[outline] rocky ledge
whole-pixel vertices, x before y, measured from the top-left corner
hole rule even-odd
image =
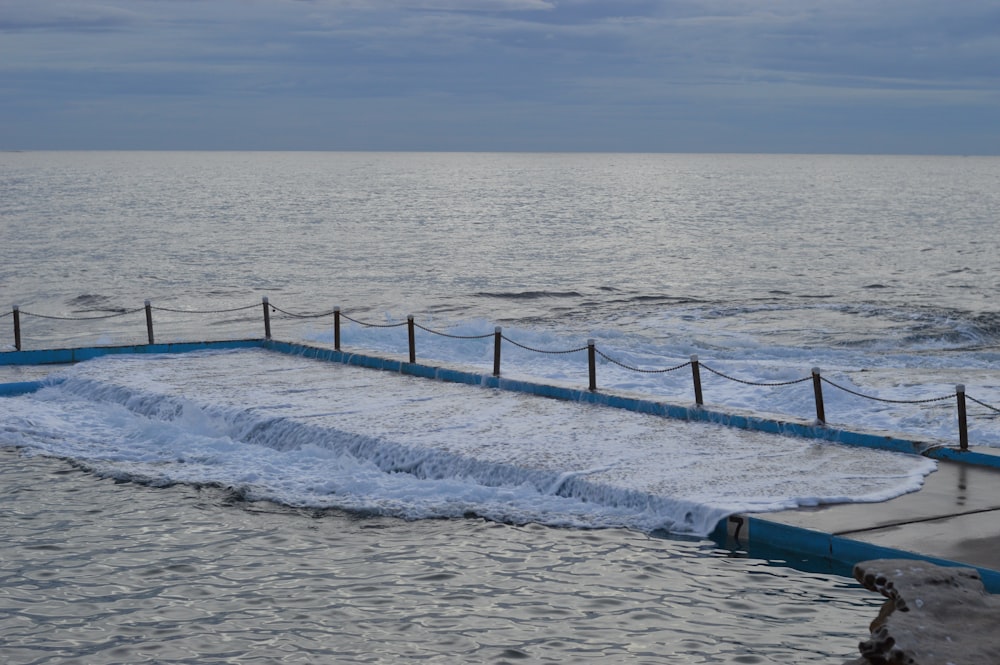
[[[971,568],[945,567],[914,560],[881,559],[858,563],[854,568],[854,577],[868,589],[880,593],[887,599],[878,616],[871,624],[871,638],[858,645],[862,657],[847,665],[990,665],[1000,663],[1000,597],[986,593],[978,572]]]

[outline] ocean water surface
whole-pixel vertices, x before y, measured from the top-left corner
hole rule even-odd
[[[252,352],[168,358],[110,358],[52,371],[59,381],[30,396],[3,398],[5,533],[11,534],[0,601],[11,617],[0,628],[13,662],[550,662],[792,662],[850,658],[879,601],[821,564],[725,551],[703,537],[726,512],[833,501],[874,501],[915,489],[934,466],[925,460],[655,419]],[[296,153],[4,153],[0,155],[0,293],[19,307],[24,348],[145,342],[144,299],[154,304],[157,341],[261,337],[261,297],[271,300],[274,337],[330,345],[334,305],[346,314],[342,345],[364,352],[405,354],[407,313],[419,320],[418,358],[490,371],[494,326],[519,343],[503,347],[503,374],[585,386],[586,354],[537,352],[576,349],[592,338],[601,350],[599,385],[681,403],[693,402],[690,371],[654,372],[700,356],[706,405],[798,418],[812,418],[811,367],[849,391],[826,388],[826,419],[841,427],[884,430],[947,444],[957,440],[953,398],[956,383],[968,390],[972,444],[998,446],[999,241],[991,231],[1000,205],[1000,159],[804,156]],[[38,371],[6,368],[2,380],[34,378]]]
[[[263,502],[249,502],[222,489],[185,484],[151,487],[98,478],[58,460],[0,451],[0,493],[5,541],[0,566],[1,652],[6,663],[524,663],[797,663],[805,661],[841,663],[851,656],[880,600],[830,571],[804,571],[777,560],[738,557],[707,542],[650,537],[631,529],[578,530],[463,519],[408,521],[332,511],[301,510]]]

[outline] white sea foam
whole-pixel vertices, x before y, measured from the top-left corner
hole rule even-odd
[[[739,511],[769,511],[828,502],[884,500],[918,488],[935,463],[922,458],[801,439],[741,431],[709,424],[679,422],[619,410],[426,380],[254,350],[161,356],[112,356],[82,363],[60,374],[62,380],[34,394],[4,399],[5,414],[0,442],[44,454],[71,458],[102,474],[154,483],[211,483],[233,488],[249,498],[310,507],[334,507],[417,518],[476,514],[499,520],[585,527],[615,526],[706,535],[723,515]]]
[[[812,381],[770,387],[752,384],[781,384],[809,378],[813,367],[820,367],[823,377],[857,395],[823,383],[826,421],[847,430],[877,430],[928,442],[958,445],[955,385],[966,384],[968,394],[991,405],[1000,404],[1000,379],[996,371],[997,353],[980,351],[921,353],[897,348],[894,352],[862,348],[776,346],[748,333],[733,331],[732,336],[746,337],[740,344],[728,338],[724,347],[710,344],[712,322],[701,320],[686,322],[701,332],[696,334],[675,320],[669,336],[662,339],[605,328],[575,332],[571,330],[550,331],[521,327],[504,328],[504,335],[533,349],[560,350],[579,348],[590,336],[608,357],[632,368],[658,370],[684,364],[696,353],[705,367],[701,376],[705,403],[722,411],[741,409],[764,415],[810,419],[816,416]],[[687,366],[672,372],[637,372],[597,356],[597,381],[600,388],[630,390],[675,403],[694,402],[691,371]],[[588,382],[586,352],[544,355],[506,342],[502,346],[502,366],[504,375],[565,382],[585,388]],[[493,363],[493,339],[459,340],[418,330],[417,345],[418,359],[464,364],[489,373]],[[406,328],[373,329],[347,323],[342,332],[343,348],[397,354],[406,353]],[[991,409],[969,402],[969,433],[976,446],[1000,446],[1000,423]],[[423,323],[435,331],[464,336],[486,335],[495,329],[491,321],[450,322],[429,320]],[[332,329],[315,325],[300,334],[307,341],[333,343]],[[707,368],[750,383],[743,383],[716,375]]]

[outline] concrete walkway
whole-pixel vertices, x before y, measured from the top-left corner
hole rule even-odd
[[[949,461],[939,461],[938,470],[926,477],[924,486],[918,491],[880,503],[831,505],[772,513],[742,516],[746,521],[741,525],[738,517],[730,521],[729,533],[742,542],[766,542],[771,546],[814,555],[828,556],[849,564],[866,559],[904,556],[923,559],[939,564],[971,566],[979,569],[986,585],[993,593],[1000,592],[1000,469]],[[1000,450],[977,448],[976,453],[1000,457]],[[736,536],[738,526],[745,526],[742,533]]]

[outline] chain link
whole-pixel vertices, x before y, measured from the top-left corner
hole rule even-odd
[[[76,321],[95,320],[100,320],[113,318],[136,313],[141,311],[145,308],[139,308],[106,315],[87,317],[66,317],[60,316],[39,314],[20,310],[20,313],[27,316],[32,316],[39,318],[54,320]]]
[[[471,335],[467,336],[451,334],[433,330],[431,329],[415,323],[415,327],[425,331],[429,333],[448,338],[464,340],[470,340],[483,339],[493,337],[496,333],[492,333],[477,335]]]
[[[581,347],[562,351],[558,351],[544,350],[530,347],[515,341],[502,334],[502,339],[507,341],[516,346],[533,352],[556,355],[559,354],[568,354],[577,352],[587,350],[588,346]]]
[[[710,367],[704,364],[700,364],[700,366],[710,372],[728,380],[747,385],[766,387],[776,387],[792,385],[804,382],[810,380],[811,376],[789,381],[781,382],[754,382],[729,376]]]
[[[378,324],[361,321],[342,314],[341,315],[342,318],[352,322],[366,327],[377,328],[392,328],[407,325],[407,321],[405,321],[393,324]]]
[[[162,311],[176,313],[199,314],[205,314],[228,313],[256,308],[260,307],[260,304],[255,304],[251,305],[229,309],[207,310],[189,310],[177,309],[155,306],[151,306],[152,310]]]
[[[822,381],[838,389],[856,396],[880,402],[896,404],[921,404],[942,401],[954,398],[957,395],[954,393],[941,397],[918,400],[897,400],[882,398],[864,394],[839,385],[821,376]]]
[[[989,404],[985,403],[970,396],[966,395],[967,399],[995,412],[1000,413],[1000,408],[995,407]]]
[[[610,357],[598,349],[595,348],[596,353],[609,362],[631,371],[642,373],[666,373],[681,369],[692,364],[689,361],[676,366],[663,369],[643,369],[627,365],[615,359]]]
[[[337,311],[335,309],[328,312],[316,314],[298,314],[284,310],[273,305],[269,304],[273,312],[276,311],[294,318],[305,319],[320,318],[332,315]]]

